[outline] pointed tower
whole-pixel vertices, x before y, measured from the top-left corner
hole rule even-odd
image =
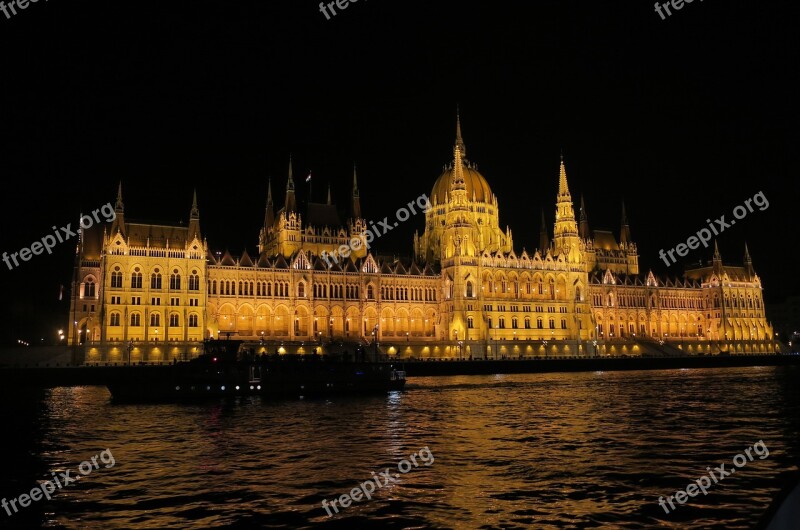
[[[328,183],[327,200],[326,204],[330,206],[331,204],[332,206],[331,192],[331,188],[330,183]]]
[[[259,233],[259,255],[270,250],[270,244],[273,239],[273,232],[276,228],[275,225],[274,206],[271,187],[271,178],[268,181],[268,193],[267,197],[264,224]]]
[[[628,222],[626,214],[625,204],[623,200],[622,205],[621,230],[620,237],[620,246],[623,248],[627,247],[631,242],[630,228]]]
[[[112,238],[119,230],[125,238],[124,206],[122,195],[122,184],[120,180],[118,187],[118,192],[115,207],[115,216],[109,234]]]
[[[202,240],[200,229],[200,217],[199,210],[197,202],[197,195],[196,190],[194,190],[192,208],[191,208],[189,224],[188,239],[190,241],[197,237],[198,240]]]
[[[717,275],[721,275],[723,271],[723,267],[721,255],[718,246],[717,240],[715,238],[714,245],[714,252],[712,262],[712,266],[714,271]]]
[[[268,193],[266,205],[265,217],[264,228],[267,229],[271,228],[274,224],[274,208],[272,195],[271,184],[271,179],[269,179],[268,184]]]
[[[287,214],[291,212],[297,212],[297,207],[295,193],[295,184],[293,178],[292,158],[290,154],[287,183],[286,188],[285,204],[284,209]]]
[[[541,211],[541,219],[540,238],[539,249],[543,259],[545,257],[550,245],[546,221],[545,219],[544,208]]]
[[[568,254],[571,248],[579,248],[579,239],[577,223],[575,217],[574,210],[568,186],[563,154],[560,163],[559,188],[557,197],[556,216],[553,241],[556,253],[561,253]]]
[[[582,239],[587,240],[591,238],[587,214],[583,195],[581,193],[580,206],[579,235]]]
[[[747,243],[745,242],[744,264],[745,272],[750,280],[754,275],[754,271],[751,258],[748,247]]]
[[[354,163],[353,174],[352,199],[351,211],[352,219],[361,219],[360,196],[357,181],[357,177],[356,166]]]

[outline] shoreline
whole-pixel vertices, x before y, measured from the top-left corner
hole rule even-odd
[[[406,372],[406,378],[438,376],[519,374],[528,373],[656,370],[687,368],[719,368],[769,366],[800,366],[800,355],[771,355],[697,356],[675,357],[620,357],[537,359],[409,361],[400,359],[387,361]],[[0,388],[18,389],[23,388],[47,388],[77,386],[105,386],[110,381],[117,380],[127,374],[139,378],[146,376],[157,377],[171,369],[171,365],[93,366],[74,366],[57,364],[56,366],[0,367]]]

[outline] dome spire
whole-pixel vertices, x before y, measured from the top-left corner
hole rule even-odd
[[[456,141],[455,145],[460,148],[462,157],[466,157],[466,150],[465,145],[463,141],[461,129],[460,114],[459,106],[457,104],[457,113],[456,136]]]
[[[463,169],[462,154],[461,145],[456,144],[454,151],[455,151],[454,156],[455,157],[453,174],[453,180],[451,184],[451,190],[465,190],[466,188]]]

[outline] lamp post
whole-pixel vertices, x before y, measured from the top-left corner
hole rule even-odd
[[[133,340],[131,339],[128,344],[127,348],[128,354],[128,366],[132,365],[131,364],[131,358],[133,346]]]

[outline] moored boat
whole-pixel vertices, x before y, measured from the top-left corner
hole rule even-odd
[[[213,397],[258,395],[271,396],[313,396],[348,393],[353,394],[383,392],[404,389],[405,373],[398,364],[386,361],[352,361],[326,356],[311,355],[297,356],[275,355],[255,355],[241,348],[241,341],[221,341],[217,344],[211,344],[205,353],[190,361],[162,367],[158,370],[121,372],[106,384],[114,399],[120,401],[194,400]]]

